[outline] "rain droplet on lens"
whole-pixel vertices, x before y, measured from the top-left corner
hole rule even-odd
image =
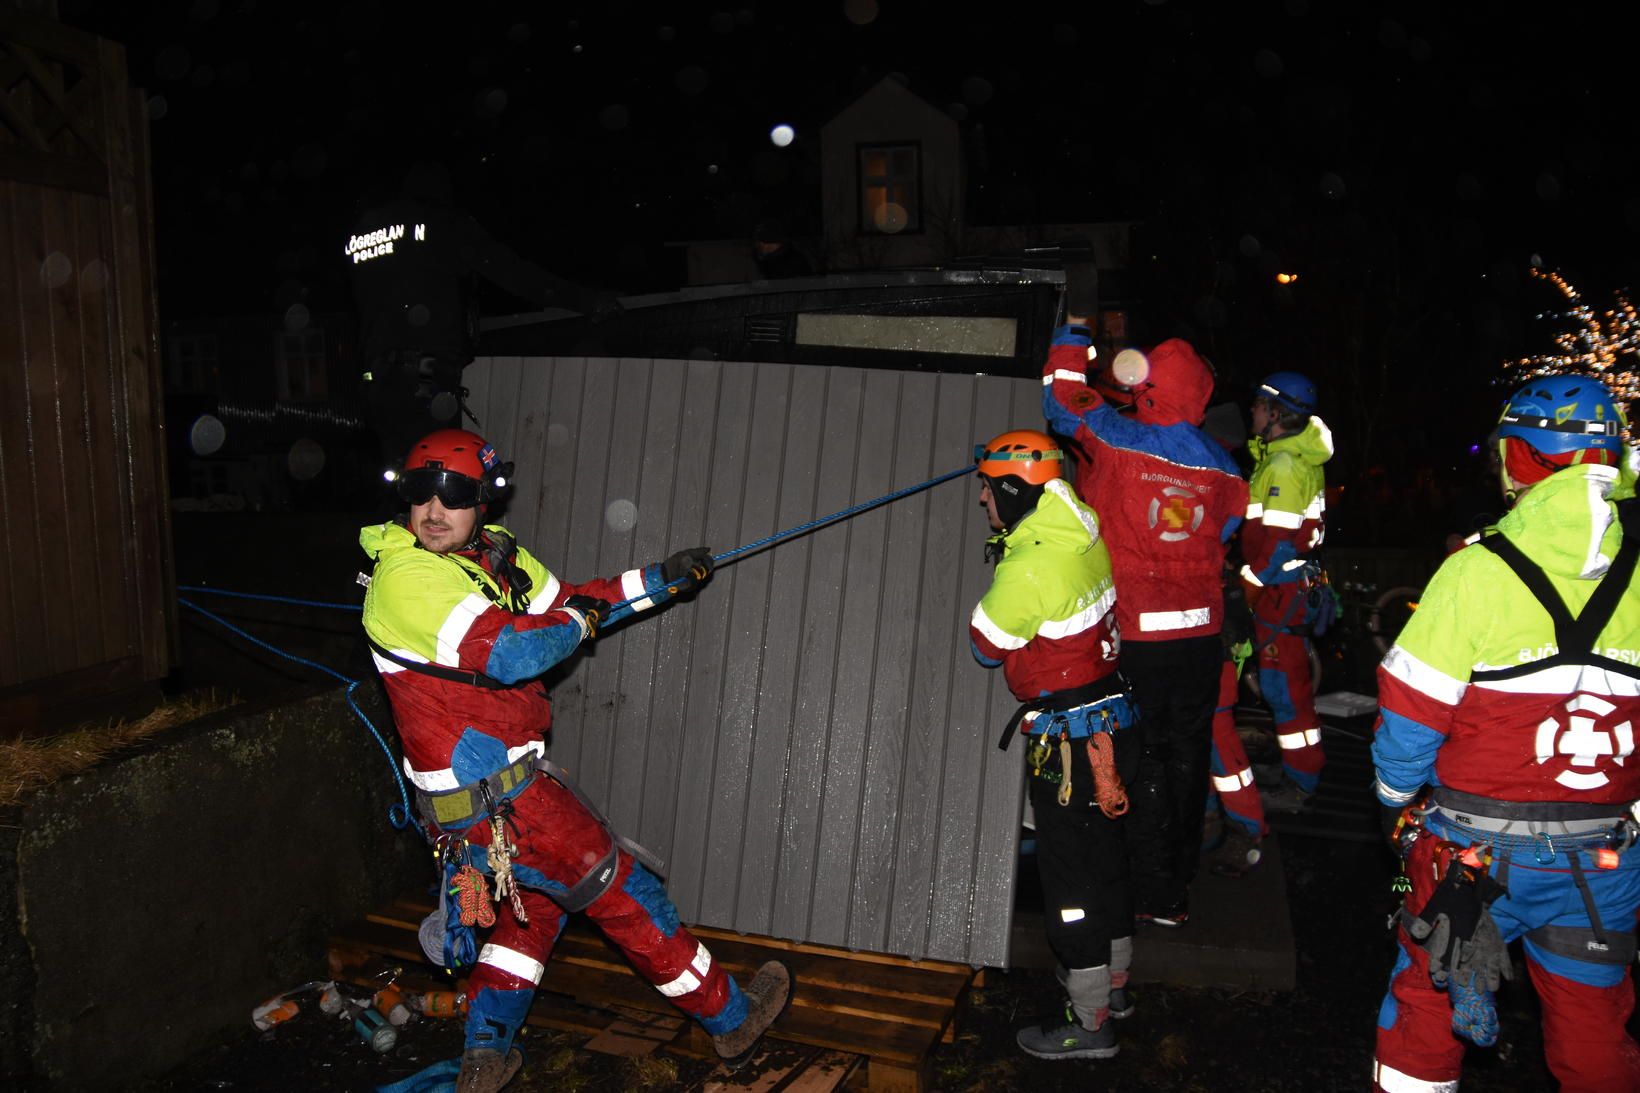
[[[43,260],[40,269],[40,277],[43,284],[50,288],[56,288],[66,284],[73,274],[74,270],[72,261],[63,253],[54,251]]]
[[[528,42],[531,36],[531,29],[527,23],[521,22],[512,25],[508,30],[506,35],[508,40],[513,43],[522,45]]]
[[[1462,172],[1456,177],[1454,185],[1456,195],[1461,199],[1467,201],[1478,201],[1484,196],[1483,189],[1479,180],[1475,175],[1469,172]]]
[[[1407,44],[1407,34],[1405,28],[1397,21],[1390,19],[1385,19],[1380,23],[1378,35],[1380,44],[1387,49],[1398,51],[1404,49]]]
[[[1421,63],[1429,61],[1432,56],[1432,46],[1427,40],[1415,37],[1408,42],[1408,54],[1411,59]]]
[[[426,304],[417,303],[407,309],[406,318],[409,325],[413,327],[422,327],[427,325],[430,320],[430,309]]]
[[[894,202],[885,202],[873,212],[873,224],[876,230],[885,234],[895,234],[905,229],[908,223],[908,217],[905,208]]]
[[[1540,199],[1546,202],[1554,202],[1559,200],[1562,195],[1562,186],[1555,174],[1545,171],[1539,175],[1536,181],[1536,192]]]
[[[658,39],[664,42],[669,42],[674,40],[676,32],[674,27],[667,25],[661,25],[656,28],[656,34]]]
[[[878,16],[878,5],[876,0],[845,0],[844,7],[845,16],[852,23],[858,26],[870,25]]]
[[[504,89],[496,87],[488,90],[484,96],[484,105],[490,112],[498,114],[504,111],[508,104],[508,95]]]
[[[790,125],[780,124],[775,126],[770,130],[769,138],[776,147],[787,147],[795,140],[795,131]]]
[[[630,120],[630,113],[625,106],[618,104],[612,104],[604,108],[599,115],[599,124],[607,131],[615,132],[626,128]]]
[[[964,80],[962,86],[962,100],[971,106],[982,106],[990,100],[994,93],[994,89],[989,81],[981,77],[971,76]]]
[[[1273,50],[1266,48],[1258,51],[1254,58],[1254,66],[1257,74],[1266,79],[1277,79],[1284,73],[1284,65],[1280,56]]]
[[[285,311],[283,322],[285,330],[289,332],[298,332],[306,329],[310,321],[310,311],[303,303],[295,303]]]
[[[708,21],[708,25],[713,32],[720,35],[732,33],[735,25],[735,18],[731,13],[724,11],[713,12]]]
[[[146,109],[149,119],[156,121],[165,117],[168,111],[168,103],[163,95],[153,95],[146,101]]]
[[[1347,192],[1344,180],[1337,173],[1327,172],[1320,177],[1320,189],[1323,195],[1332,200],[1341,200]]]
[[[632,501],[627,499],[615,499],[606,508],[606,523],[614,532],[629,532],[635,527],[638,520],[638,508]]]
[[[1064,23],[1058,23],[1053,26],[1051,34],[1055,45],[1064,48],[1074,47],[1078,40],[1078,33],[1075,27]]]
[[[949,115],[956,121],[960,123],[968,119],[968,109],[965,104],[958,102],[950,103],[947,109]]]
[[[1260,241],[1251,234],[1243,234],[1239,241],[1239,250],[1244,257],[1251,258],[1256,257],[1262,249]]]

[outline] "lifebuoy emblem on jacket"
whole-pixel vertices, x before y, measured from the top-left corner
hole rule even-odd
[[[1159,538],[1163,541],[1176,541],[1185,539],[1199,529],[1204,517],[1204,508],[1197,494],[1190,490],[1175,486],[1167,486],[1162,489],[1161,495],[1150,499],[1147,516],[1149,528],[1159,529]]]
[[[1611,716],[1618,707],[1603,697],[1579,692],[1566,701],[1563,714],[1559,712],[1540,723],[1536,736],[1536,762],[1541,765],[1558,755],[1570,757],[1569,769],[1560,771],[1554,778],[1557,783],[1575,790],[1595,790],[1610,783],[1607,774],[1598,768],[1613,760],[1621,767],[1634,749],[1634,733],[1631,721],[1625,720],[1613,726]]]

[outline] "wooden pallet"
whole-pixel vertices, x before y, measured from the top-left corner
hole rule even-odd
[[[797,983],[790,1008],[769,1033],[771,1039],[867,1057],[866,1087],[874,1091],[922,1091],[929,1087],[931,1053],[936,1043],[951,1042],[976,974],[965,965],[854,952],[691,925],[690,930],[709,946],[715,959],[744,984],[766,959],[781,958],[793,969]],[[556,945],[527,1022],[532,1025],[596,1035],[622,1014],[678,1014],[668,1001],[632,971],[625,959],[583,916],[573,916]],[[448,985],[448,975],[426,963],[416,932],[431,907],[429,901],[405,898],[344,927],[330,941],[331,974],[339,979],[364,985],[387,965],[402,966],[404,980],[414,988],[424,982]],[[668,1046],[689,1054],[713,1057],[710,1038],[691,1020]]]

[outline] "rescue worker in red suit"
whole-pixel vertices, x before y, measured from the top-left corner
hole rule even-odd
[[[1030,799],[1036,818],[1037,856],[1050,944],[1067,998],[1057,1013],[1017,1033],[1016,1041],[1027,1054],[1053,1060],[1110,1058],[1119,1053],[1112,1020],[1127,1018],[1137,1009],[1126,988],[1132,954],[1133,907],[1122,835],[1126,805],[1123,782],[1134,775],[1142,738],[1126,683],[1118,672],[1114,624],[1115,586],[1099,520],[1063,479],[1064,454],[1046,434],[1030,429],[1003,433],[975,450],[981,502],[993,533],[985,555],[997,563],[992,583],[972,613],[969,632],[975,657],[983,666],[1002,669],[1010,690],[1022,704],[999,742],[1005,750],[1017,732],[1026,733]]]
[[[1266,811],[1299,811],[1315,792],[1325,759],[1314,701],[1308,634],[1312,611],[1309,600],[1320,570],[1312,556],[1324,538],[1324,465],[1334,454],[1330,430],[1316,413],[1317,391],[1311,380],[1295,372],[1276,372],[1265,378],[1257,388],[1252,408],[1254,434],[1248,447],[1255,460],[1241,545],[1245,563],[1241,571],[1253,618],[1261,694],[1271,709],[1283,767],[1283,782],[1263,795]]]
[[[1222,570],[1226,540],[1235,532],[1246,506],[1246,485],[1229,455],[1200,428],[1214,384],[1210,370],[1187,342],[1171,338],[1145,354],[1126,349],[1112,365],[1118,381],[1133,390],[1133,417],[1120,413],[1086,382],[1092,336],[1083,318],[1074,314],[1055,334],[1043,372],[1045,416],[1052,431],[1068,440],[1079,457],[1077,492],[1104,520],[1116,585],[1122,671],[1132,685],[1145,728],[1145,748],[1134,784],[1127,839],[1139,921],[1177,928],[1188,920],[1188,887],[1197,869],[1208,788],[1211,728],[1221,676]]]
[[[1446,558],[1378,672],[1381,712],[1372,749],[1386,832],[1404,857],[1410,888],[1398,917],[1399,951],[1378,1019],[1373,1084],[1385,1093],[1449,1093],[1457,1089],[1465,1050],[1458,1036],[1484,1046],[1500,1034],[1493,993],[1512,970],[1506,946],[1519,937],[1541,1007],[1545,1057],[1563,1093],[1640,1091],[1640,1048],[1625,1030],[1635,1005],[1631,974],[1640,901],[1640,852],[1633,848],[1640,768],[1634,757],[1634,726],[1640,723],[1640,538],[1618,407],[1597,378],[1547,375],[1528,382],[1506,405],[1499,431],[1505,490],[1517,501],[1492,534]]]
[[[615,577],[570,584],[550,573],[500,526],[485,526],[480,516],[504,490],[512,470],[480,436],[451,428],[431,433],[414,445],[396,483],[409,515],[361,531],[361,545],[376,562],[364,609],[364,626],[401,734],[406,772],[416,788],[417,811],[446,868],[446,889],[458,893],[423,929],[447,928],[444,950],[470,966],[467,1036],[456,1087],[463,1093],[499,1090],[523,1063],[511,1041],[523,1021],[567,912],[583,911],[658,990],[711,1033],[719,1054],[733,1065],[743,1062],[789,998],[790,974],[778,961],[765,964],[744,992],[686,927],[661,884],[544,754],[552,708],[540,676],[595,637],[599,626],[652,607],[706,579],[712,569],[711,552],[698,547]],[[462,953],[458,903],[463,892],[487,909],[493,885],[495,927],[480,951]]]

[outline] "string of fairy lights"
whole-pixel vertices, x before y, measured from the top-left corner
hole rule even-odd
[[[1537,319],[1558,318],[1569,321],[1572,326],[1553,335],[1554,351],[1536,354],[1505,362],[1504,367],[1513,383],[1523,383],[1543,375],[1577,373],[1601,379],[1631,421],[1633,404],[1640,398],[1640,314],[1624,292],[1614,292],[1615,306],[1598,312],[1560,272],[1534,266],[1529,271],[1535,279],[1548,281],[1568,303],[1567,311],[1539,313]],[[1625,428],[1625,440],[1633,444],[1632,425]]]

